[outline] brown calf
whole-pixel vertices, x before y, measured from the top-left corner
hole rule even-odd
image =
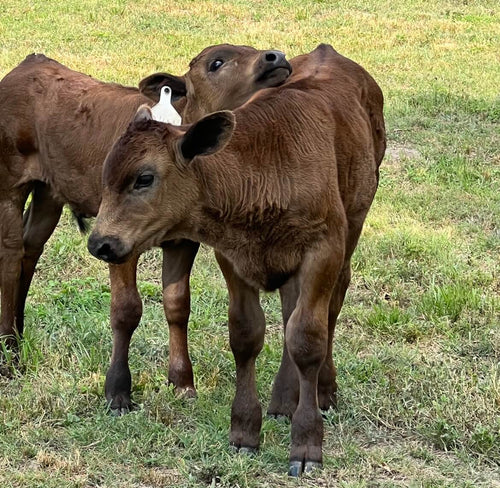
[[[42,55],[30,55],[0,82],[0,104],[2,111],[0,122],[0,276],[1,301],[0,332],[13,345],[15,336],[23,332],[25,301],[37,262],[60,217],[63,205],[67,204],[80,216],[95,216],[101,200],[101,178],[104,159],[113,142],[126,127],[141,104],[154,102],[135,89],[98,81],[68,68]],[[142,313],[142,304],[136,288],[137,255],[122,265],[110,265],[111,292],[111,325],[114,333],[112,358],[106,381],[106,396],[113,409],[124,411],[130,407],[131,380],[128,365],[128,349],[131,336],[138,324]],[[186,325],[189,312],[189,289],[183,289],[189,274],[185,275],[185,259],[192,263],[199,244],[186,241],[181,243],[165,243],[163,272],[165,312],[170,326],[170,357],[169,378],[179,389],[194,392],[192,370],[187,351]],[[245,65],[254,65],[264,80],[260,87],[270,86],[278,82],[272,77],[271,61],[263,62],[267,57],[280,57],[276,51],[259,51],[249,48],[235,47]],[[173,77],[171,83],[178,106],[182,107],[185,103]],[[145,93],[158,95],[147,80],[140,83]],[[32,199],[23,221],[24,206],[30,192]],[[218,46],[203,51],[218,53]],[[285,65],[286,60],[281,58],[274,65]],[[226,56],[231,46],[222,46]],[[191,69],[197,69],[197,63],[193,62]],[[232,104],[229,99],[222,108]]]
[[[262,414],[255,385],[255,360],[263,345],[265,325],[258,298],[259,290],[281,288],[285,323],[285,356],[272,397],[280,409],[293,407],[290,474],[297,475],[322,464],[323,425],[318,400],[324,387],[331,398],[335,392],[335,372],[331,356],[334,328],[350,278],[350,260],[378,185],[378,170],[385,148],[382,93],[374,81],[362,68],[336,53],[330,46],[320,45],[315,51],[296,60],[297,71],[280,87],[260,92],[236,112],[217,112],[190,126],[178,127],[153,121],[148,107],[140,108],[134,120],[110,152],[105,163],[103,199],[88,246],[94,256],[118,264],[147,249],[175,239],[190,239],[214,246],[230,295],[229,320],[230,342],[236,362],[236,392],[232,407],[230,444],[245,452],[258,448]],[[290,381],[282,376],[284,371],[296,373]]]
[[[263,83],[264,76],[249,75],[245,63],[252,66],[263,61],[241,56],[250,48],[220,45],[207,48],[192,61],[189,72],[180,77],[164,73],[157,73],[145,79],[139,86],[142,91],[152,98],[167,83],[178,97],[185,96],[189,101],[185,108],[198,113],[198,107],[215,107],[212,101],[217,99],[219,108],[229,109],[249,99]],[[289,61],[294,71],[288,82],[297,81],[314,73],[334,79],[339,76],[362,89],[361,101],[372,122],[375,157],[380,164],[385,150],[385,133],[380,124],[383,120],[379,98],[379,88],[368,73],[357,64],[335,52],[332,48],[323,45],[309,54],[299,56]],[[177,311],[178,325],[183,318],[183,326],[176,327],[176,344],[187,344],[187,325],[189,314],[189,277],[197,249],[193,243],[176,241],[178,281],[167,285],[164,292]],[[299,393],[296,368],[291,365],[285,341],[282,362],[274,386],[268,413],[273,416],[291,416],[296,409]],[[319,404],[323,411],[336,404],[335,370],[331,356],[333,328],[329,343],[329,354],[321,370],[318,387]],[[278,52],[264,55],[270,59],[270,68],[263,71],[272,79],[282,78],[283,70],[288,71],[286,62]],[[292,287],[285,285],[279,289],[283,310],[284,325],[295,305],[296,291]],[[183,349],[182,360],[174,363],[185,367],[176,369],[176,378],[192,378],[192,369],[187,349]],[[234,93],[234,87],[226,88],[224,97],[220,98],[224,85],[233,82],[240,90]],[[189,120],[189,115],[184,112],[184,121]],[[171,349],[171,362],[176,356]],[[230,304],[232,310],[238,305]],[[214,72],[214,62],[218,68]]]

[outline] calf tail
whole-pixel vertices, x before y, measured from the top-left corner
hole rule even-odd
[[[80,233],[85,234],[89,232],[90,228],[89,218],[84,215],[73,210],[72,209],[72,213],[76,221]]]

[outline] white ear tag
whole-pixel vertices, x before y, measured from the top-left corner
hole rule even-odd
[[[181,117],[175,109],[171,103],[172,92],[169,86],[165,86],[161,88],[161,89],[159,102],[151,108],[153,119],[154,120],[175,125],[181,125],[182,121]]]

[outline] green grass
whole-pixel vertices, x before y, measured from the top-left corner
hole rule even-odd
[[[6,356],[12,377],[0,377],[0,485],[7,487],[199,487],[203,486],[276,487],[500,487],[500,115],[498,47],[500,43],[500,11],[496,1],[320,1],[159,1],[91,0],[59,2],[3,0],[0,6],[0,77],[32,52],[42,52],[66,64],[101,79],[132,85],[157,69],[182,74],[191,58],[207,45],[224,42],[282,49],[290,57],[310,50],[324,41],[370,70],[385,93],[389,149],[381,170],[380,187],[353,262],[353,279],[337,330],[334,353],[338,369],[339,405],[325,420],[324,471],[296,482],[285,475],[290,438],[289,423],[264,419],[260,453],[253,458],[230,455],[227,444],[235,373],[227,335],[227,297],[222,278],[209,249],[202,249],[192,279],[193,295],[190,342],[198,393],[196,400],[180,400],[165,383],[168,364],[168,332],[162,312],[159,251],[145,253],[140,264],[139,287],[145,303],[142,324],[134,336],[130,357],[137,411],[118,419],[107,414],[102,390],[111,347],[109,324],[109,283],[105,265],[87,255],[84,238],[80,237],[66,212],[41,261],[28,300],[26,333],[17,370]],[[265,408],[282,353],[279,301],[275,295],[262,295],[268,323],[266,343],[258,361],[258,391]]]

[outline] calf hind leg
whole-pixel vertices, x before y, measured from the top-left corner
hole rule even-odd
[[[286,339],[284,340],[281,364],[274,382],[271,398],[268,410],[268,415],[277,418],[282,416],[291,417],[296,409],[299,398],[299,382],[296,368],[291,359],[288,351]],[[289,318],[296,306],[299,293],[299,285],[297,277],[292,277],[288,282],[279,289],[281,301],[284,331],[286,335],[286,329]]]
[[[168,381],[175,386],[176,391],[182,395],[192,397],[196,395],[192,366],[188,351],[188,343],[187,330],[190,311],[190,291],[189,284],[190,274],[194,260],[199,248],[199,243],[185,240],[179,242],[169,242],[163,249],[163,269],[162,273],[163,289],[163,305],[169,328],[169,364]]]
[[[49,187],[39,182],[35,187],[32,193],[32,199],[28,208],[24,216],[24,229],[23,234],[24,252],[19,283],[18,292],[16,317],[17,331],[22,334],[24,327],[24,312],[26,300],[37,263],[43,251],[45,244],[52,234],[60,218],[63,206],[52,197]]]

